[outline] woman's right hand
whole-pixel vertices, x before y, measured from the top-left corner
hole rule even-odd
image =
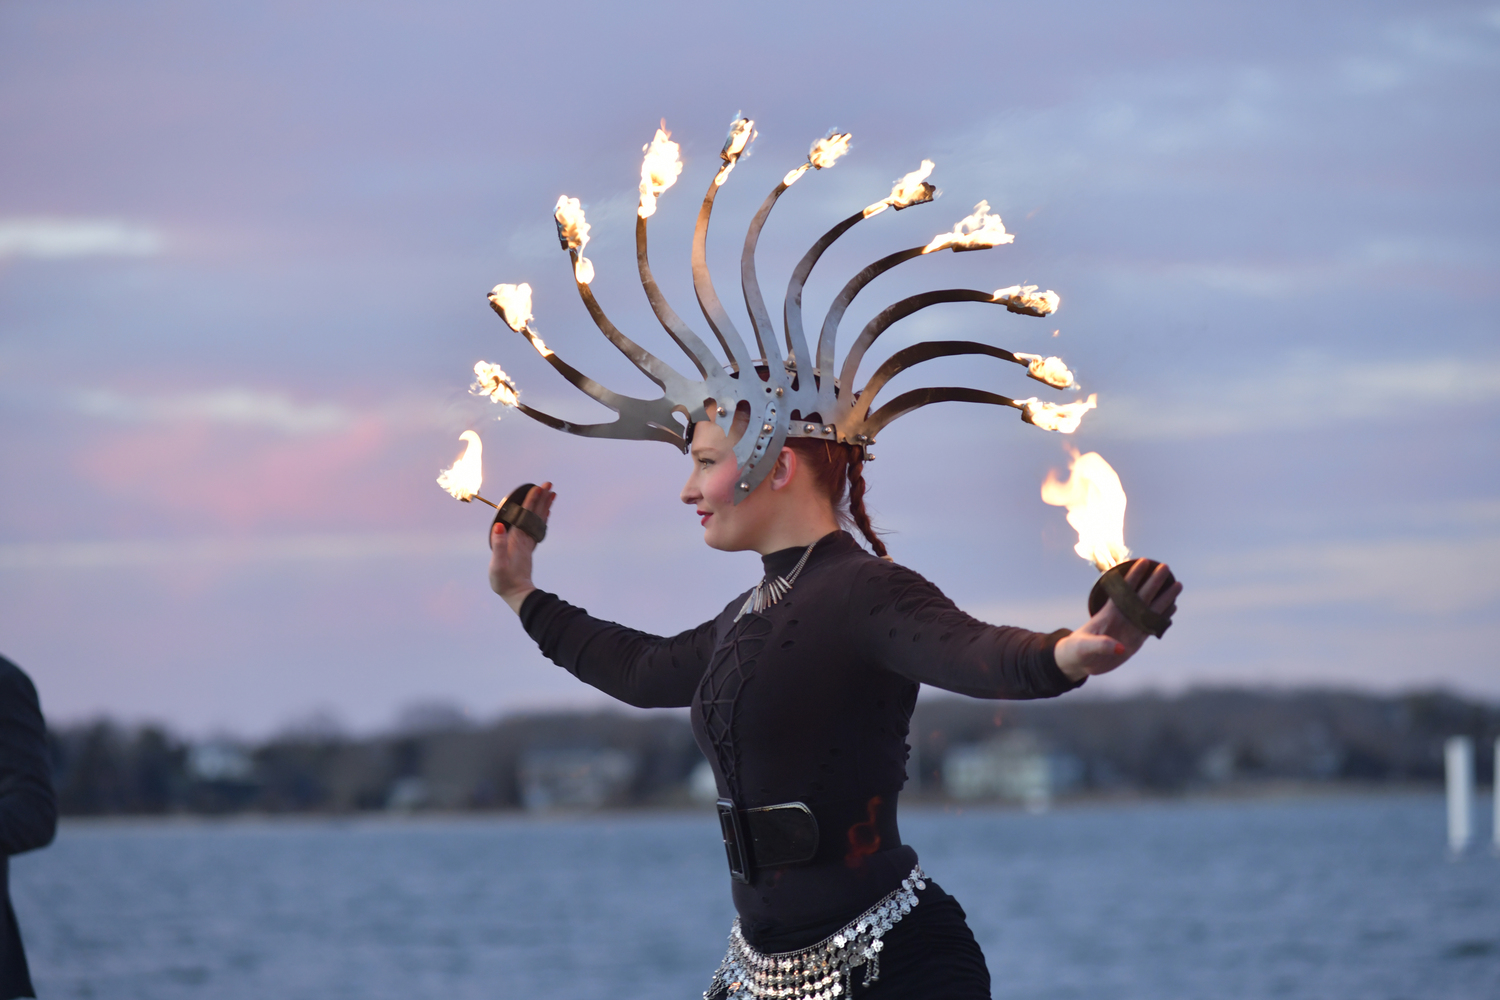
[[[532,582],[532,559],[537,542],[526,532],[495,522],[490,538],[491,557],[489,568],[489,578],[492,589],[518,614],[525,599],[535,588]],[[522,506],[547,521],[555,495],[550,482],[545,482],[529,490]]]

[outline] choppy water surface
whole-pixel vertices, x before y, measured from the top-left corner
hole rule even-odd
[[[329,821],[65,824],[53,848],[12,861],[12,889],[41,997],[117,1000],[471,998],[685,998],[698,996],[719,959],[732,915],[715,819],[695,814],[610,816],[547,820],[512,818],[334,822]],[[932,875],[961,899],[989,958],[997,1000],[1205,1000],[1270,998],[1472,1000],[1500,997],[1500,862],[1483,849],[1455,862],[1445,856],[1441,799],[1415,796],[1073,807],[1038,816],[988,810],[956,815],[910,810],[902,828]]]

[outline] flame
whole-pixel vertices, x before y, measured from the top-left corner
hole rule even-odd
[[[550,357],[553,353],[529,326],[533,318],[531,310],[531,290],[529,284],[523,283],[519,285],[499,284],[489,293],[489,300],[512,329],[526,336],[536,350],[545,357]],[[486,367],[480,381],[487,387],[482,394],[490,394],[494,391],[491,382],[495,376],[510,381],[499,367],[480,362]],[[514,399],[508,401],[492,396],[497,401],[514,405]],[[477,365],[476,374],[481,374]],[[588,260],[580,258],[586,265]]]
[[[649,145],[643,147],[644,157],[641,170],[640,195],[638,213],[641,218],[649,218],[655,213],[657,198],[675,183],[682,170],[679,144],[672,142],[663,122]]]
[[[831,131],[827,136],[814,142],[810,149],[807,162],[786,174],[782,182],[782,187],[789,187],[810,169],[822,169],[830,167],[849,150],[851,134]]]
[[[479,360],[474,367],[476,382],[469,388],[472,395],[487,396],[494,402],[506,406],[513,407],[517,405],[519,392],[514,383],[500,366]],[[548,353],[538,338],[533,337],[533,342],[543,353]]]
[[[1035,398],[1017,401],[1017,405],[1021,407],[1024,420],[1043,430],[1065,433],[1072,433],[1077,430],[1085,412],[1097,408],[1097,394],[1091,394],[1087,400],[1065,404],[1058,404],[1041,401]]]
[[[892,206],[898,210],[931,201],[936,197],[937,189],[925,180],[936,166],[933,161],[924,159],[918,169],[905,175],[895,183],[888,197],[864,209],[863,215],[866,219],[879,213]]]
[[[808,155],[808,162],[815,169],[822,169],[833,166],[838,159],[848,152],[852,134],[830,131],[827,137],[817,140],[812,146]]]
[[[579,199],[561,195],[556,205],[554,215],[558,230],[558,236],[563,248],[581,254],[590,238],[589,234],[590,226],[587,221]]]
[[[583,284],[590,284],[594,276],[593,264],[582,254],[590,238],[589,234],[590,226],[586,219],[579,199],[562,195],[558,201],[554,213],[560,244],[573,255],[576,280]]]
[[[1067,522],[1078,531],[1079,538],[1074,551],[1103,572],[1129,558],[1130,552],[1123,540],[1123,526],[1126,507],[1126,496],[1118,475],[1096,451],[1081,455],[1073,450],[1068,480],[1057,481],[1055,470],[1050,470],[1041,488],[1041,498],[1046,504],[1067,507]]]
[[[1052,290],[1036,293],[1037,285],[1015,285],[995,290],[994,300],[1005,305],[1010,312],[1040,317],[1046,316],[1056,311],[1060,304],[1060,296]]]
[[[552,356],[554,352],[550,350],[540,336],[538,335],[528,327],[522,331],[537,352],[545,358]]]
[[[950,248],[957,250],[970,250],[983,249],[1012,242],[1015,236],[1006,232],[1000,216],[990,214],[990,207],[987,201],[982,201],[975,206],[974,213],[959,222],[951,232],[938,235],[922,250],[924,254]]]
[[[479,493],[482,485],[482,443],[477,433],[471,430],[465,430],[459,438],[465,443],[465,448],[452,467],[440,473],[436,482],[455,498],[466,502]]]
[[[1068,388],[1075,385],[1074,376],[1061,359],[1055,356],[1043,358],[1039,355],[1020,353],[1014,353],[1016,358],[1028,362],[1028,371],[1031,376],[1057,388]]]
[[[495,286],[489,294],[488,298],[508,325],[516,332],[522,332],[533,318],[531,302],[531,288],[527,282],[516,285],[502,283]]]
[[[716,186],[722,185],[727,179],[738,160],[756,136],[753,120],[739,117],[732,123],[720,155],[725,163],[717,175],[714,182]]]

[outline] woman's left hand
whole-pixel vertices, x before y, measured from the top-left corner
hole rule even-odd
[[[1078,681],[1090,675],[1104,674],[1118,667],[1140,649],[1148,634],[1128,621],[1110,599],[1085,625],[1059,641],[1054,651],[1057,666],[1071,680]],[[1166,564],[1160,564],[1147,576],[1143,560],[1132,567],[1125,578],[1151,609],[1169,615],[1182,588],[1181,582],[1166,583],[1172,577]]]

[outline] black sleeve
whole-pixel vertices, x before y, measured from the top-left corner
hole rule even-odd
[[[537,589],[527,596],[520,610],[521,623],[545,656],[583,681],[628,704],[638,707],[686,707],[690,704],[697,685],[710,660],[714,644],[712,620],[673,637],[656,636],[588,616],[587,612],[543,591]]]
[[[0,854],[13,855],[44,846],[51,842],[55,834],[57,811],[47,752],[45,726],[34,685],[20,668],[0,656]]]
[[[891,563],[871,559],[850,597],[850,633],[863,636],[867,655],[887,669],[914,681],[973,697],[1016,700],[1054,697],[1079,687],[1084,681],[1073,682],[1056,667],[1054,645],[1071,630],[1064,629],[1045,634],[1014,627],[991,625],[969,616],[918,573]]]

